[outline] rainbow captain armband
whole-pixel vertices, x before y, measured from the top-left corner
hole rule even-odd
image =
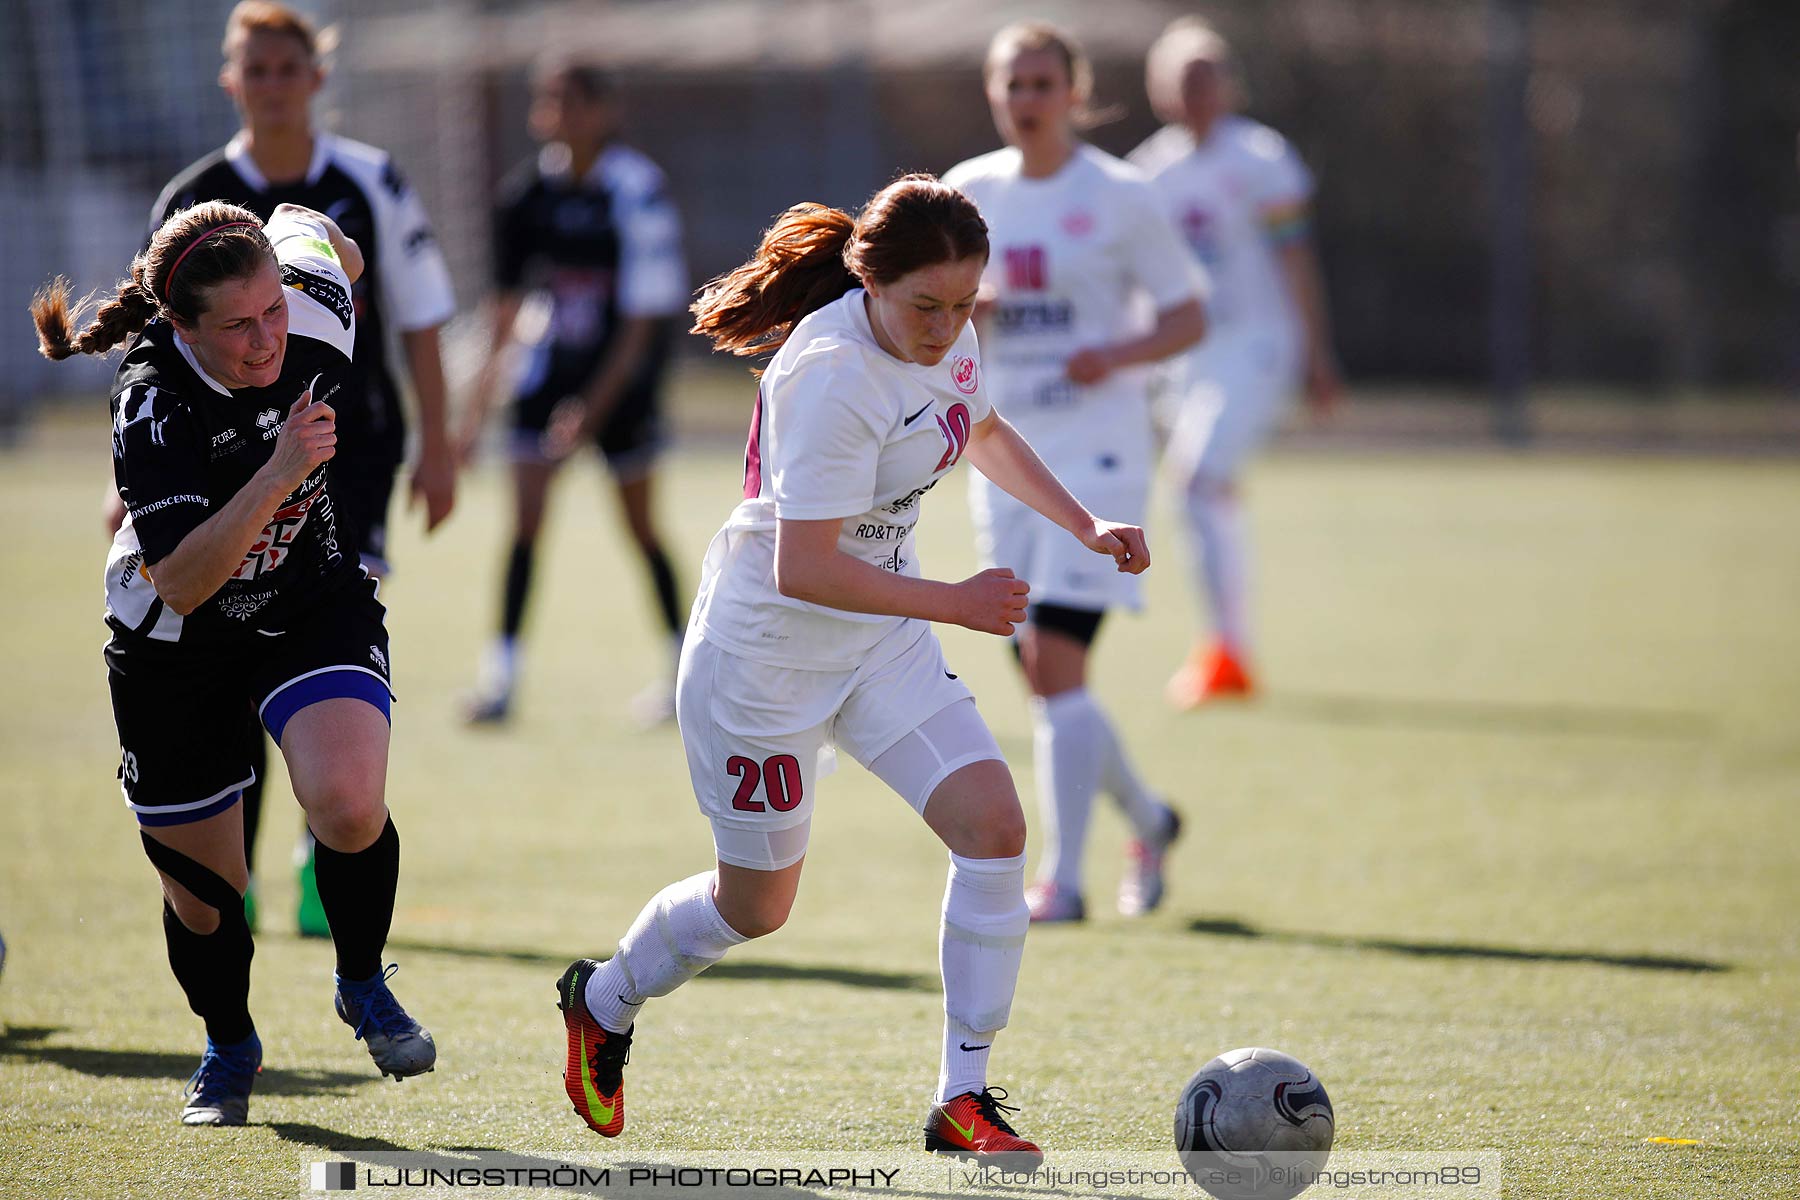
[[[1308,205],[1304,199],[1293,199],[1264,206],[1258,214],[1266,239],[1273,244],[1284,245],[1303,239],[1309,231]]]

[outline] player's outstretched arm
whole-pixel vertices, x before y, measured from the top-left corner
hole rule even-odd
[[[447,432],[447,391],[438,325],[402,331],[400,338],[407,361],[417,406],[419,441],[418,456],[409,478],[409,508],[424,502],[427,534],[434,531],[450,514],[455,505],[456,457]]]
[[[781,595],[840,610],[917,618],[1007,636],[1024,620],[1029,585],[1005,568],[989,569],[956,584],[900,575],[842,552],[836,545],[844,523],[841,519],[783,520],[778,520],[774,578]]]
[[[1334,351],[1328,301],[1318,257],[1310,238],[1302,236],[1288,242],[1280,248],[1280,262],[1287,287],[1301,316],[1306,335],[1305,391],[1308,401],[1314,412],[1322,416],[1331,414],[1341,400],[1342,382]]]
[[[502,364],[526,293],[516,290],[501,290],[490,301],[490,339],[488,349],[463,409],[454,447],[458,465],[466,467],[472,462],[500,383]]]
[[[292,216],[316,222],[323,226],[348,282],[354,284],[362,275],[364,268],[364,258],[358,244],[342,232],[333,219],[325,214],[301,205],[284,203],[277,206],[268,222],[272,223],[285,216]]]
[[[1065,369],[1070,381],[1084,385],[1097,384],[1116,371],[1127,367],[1161,361],[1190,348],[1201,340],[1207,329],[1205,311],[1199,299],[1190,299],[1159,312],[1153,327],[1141,336],[1105,346],[1082,349],[1070,358]]]
[[[545,437],[545,449],[551,458],[559,460],[566,457],[591,439],[603,426],[633,378],[639,373],[651,349],[656,327],[656,318],[628,317],[623,322],[605,358],[581,395],[564,402],[555,413]]]
[[[1121,572],[1137,574],[1148,568],[1151,560],[1141,528],[1106,521],[1089,512],[1066,488],[1019,433],[996,411],[973,428],[965,457],[993,483],[1073,535],[1091,550],[1112,556]]]

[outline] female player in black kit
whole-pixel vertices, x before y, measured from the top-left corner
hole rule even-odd
[[[646,725],[673,717],[672,678],[688,610],[651,515],[653,471],[662,441],[659,389],[677,315],[683,313],[689,297],[677,216],[660,169],[641,153],[616,141],[618,106],[612,82],[600,68],[573,60],[541,64],[535,79],[530,125],[543,150],[508,180],[495,219],[495,300],[492,349],[458,440],[465,458],[474,449],[498,382],[498,367],[510,340],[524,344],[526,361],[512,405],[510,446],[515,496],[515,524],[505,572],[500,630],[466,714],[475,722],[502,721],[509,713],[517,675],[518,643],[550,484],[561,460],[588,442],[598,446],[615,481],[626,522],[654,586],[661,620],[670,639],[668,677],[637,697],[633,710]]]
[[[384,614],[374,583],[341,544],[328,462],[336,453],[336,403],[346,403],[356,318],[348,289],[363,267],[361,252],[327,217],[285,204],[265,224],[248,210],[214,200],[177,213],[163,224],[89,322],[61,278],[36,296],[31,311],[47,358],[104,352],[136,333],[117,373],[112,401],[115,482],[128,510],[106,564],[107,667],[122,754],[118,777],[164,891],[163,923],[172,968],[208,1038],[181,1120],[188,1125],[243,1125],[262,1050],[247,1008],[252,942],[241,899],[247,880],[239,799],[254,776],[241,732],[243,711],[253,706],[284,755],[296,795],[318,842],[317,877],[337,952],[335,1008],[384,1073],[401,1079],[433,1068],[433,1038],[395,1001],[381,964],[399,877],[399,840],[384,801],[391,698]]]
[[[291,7],[268,0],[243,0],[233,7],[225,27],[220,83],[238,112],[240,127],[228,144],[198,160],[170,180],[153,207],[149,233],[178,211],[205,200],[230,200],[265,218],[283,201],[326,213],[363,249],[366,269],[351,291],[358,312],[355,404],[339,404],[339,450],[332,469],[342,547],[380,577],[388,572],[387,516],[397,468],[406,456],[407,424],[401,381],[408,378],[416,401],[417,457],[407,486],[412,501],[424,501],[427,533],[449,518],[454,502],[454,462],[445,428],[445,386],[438,330],[456,311],[449,271],[420,199],[386,151],[322,129],[313,121],[311,103],[326,81],[325,59],[332,40]],[[329,936],[315,885],[316,868],[310,839],[303,839],[297,923],[302,936]],[[243,805],[246,842],[254,866],[262,787],[247,788]],[[266,764],[267,744],[250,713],[245,724],[259,774]],[[110,520],[115,531],[124,509],[115,505]],[[254,929],[255,872],[250,897]]]

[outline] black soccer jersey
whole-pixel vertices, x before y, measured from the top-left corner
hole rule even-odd
[[[687,302],[687,284],[680,243],[680,225],[661,170],[641,153],[621,145],[609,146],[582,177],[572,175],[566,146],[551,145],[507,179],[495,217],[494,280],[502,291],[531,290],[547,302],[548,312],[536,344],[563,355],[602,352],[623,317],[665,317],[681,310]]]
[[[321,132],[315,135],[314,156],[303,181],[273,186],[257,169],[240,136],[179,174],[162,193],[151,216],[153,230],[175,211],[209,200],[223,200],[242,205],[266,220],[281,202],[299,204],[330,216],[364,253],[365,271],[352,290],[357,312],[356,381],[338,411],[347,453],[377,457],[393,467],[404,455],[404,412],[387,355],[389,327],[403,331],[439,326],[454,314],[454,299],[445,262],[419,200],[385,152],[349,139]]]
[[[242,639],[283,630],[322,592],[361,577],[356,561],[340,547],[327,463],[316,468],[283,502],[220,590],[184,618],[163,604],[145,573],[234,497],[270,458],[289,410],[303,394],[335,406],[348,392],[356,323],[348,284],[320,225],[286,217],[265,228],[278,253],[289,314],[289,330],[281,373],[274,385],[229,390],[207,375],[168,321],[156,320],[133,342],[116,375],[112,401],[114,473],[128,516],[114,539],[105,574],[108,622],[118,635],[189,643]]]

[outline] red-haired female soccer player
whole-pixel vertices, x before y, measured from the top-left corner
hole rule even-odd
[[[818,205],[798,205],[778,218],[749,262],[714,282],[695,305],[696,329],[735,354],[775,353],[762,379],[746,455],[744,497],[709,548],[680,668],[677,705],[692,784],[712,827],[717,866],[667,887],[646,905],[609,961],[577,960],[557,985],[567,1028],[566,1090],[579,1115],[601,1135],[616,1136],[624,1125],[622,1068],[640,1005],[687,982],[745,940],[774,932],[787,920],[799,883],[814,803],[815,757],[829,743],[847,752],[890,786],[946,845],[951,856],[939,938],[946,1013],[938,1082],[926,1126],[926,1147],[1029,1163],[1042,1155],[1006,1123],[1003,1091],[987,1087],[987,1055],[1009,1015],[1029,919],[1024,899],[1024,821],[1010,773],[966,686],[948,670],[931,621],[1007,636],[1024,617],[1028,587],[1007,569],[990,569],[955,584],[922,577],[912,536],[924,495],[962,459],[1052,521],[1107,569],[1137,574],[1149,561],[1140,529],[1098,519],[1058,482],[1020,435],[990,406],[971,317],[989,248],[987,227],[967,196],[927,176],[907,176],[881,190],[856,217]]]

